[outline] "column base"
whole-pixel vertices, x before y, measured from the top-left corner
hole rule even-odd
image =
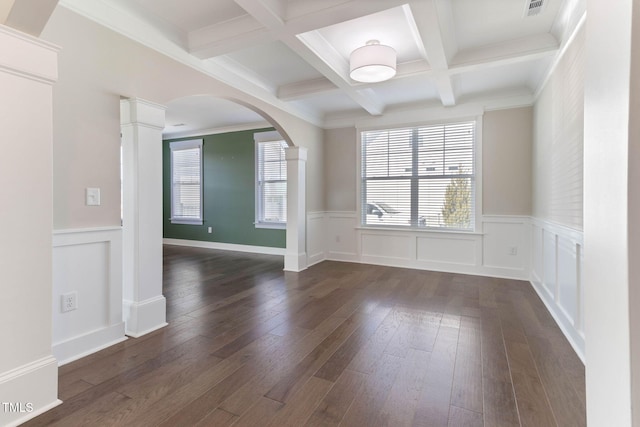
[[[125,300],[123,303],[123,309],[125,324],[125,334],[134,338],[139,337],[168,325],[166,321],[166,300],[164,296],[159,296],[141,302],[137,302]]]
[[[307,256],[306,252],[298,254],[285,254],[284,263],[284,271],[300,272],[307,268]]]

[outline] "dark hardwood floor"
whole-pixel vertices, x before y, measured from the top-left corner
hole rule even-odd
[[[281,257],[164,246],[164,284],[169,326],[140,338],[131,339],[60,368],[59,391],[64,404],[25,424],[29,426],[55,425],[68,426],[358,426],[586,426],[584,367],[531,287],[527,282],[347,263],[323,262],[299,274],[283,272]]]

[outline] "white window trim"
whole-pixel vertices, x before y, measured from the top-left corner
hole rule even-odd
[[[203,225],[203,207],[204,203],[203,194],[204,179],[203,172],[203,139],[190,139],[192,140],[175,141],[170,143],[170,167],[171,207],[171,216],[170,220],[172,224],[193,225]],[[192,149],[197,147],[200,151],[200,209],[199,218],[195,219],[176,216],[174,213],[174,207],[173,164],[173,152],[177,150]]]
[[[403,230],[424,233],[433,233],[482,234],[482,214],[483,210],[482,203],[482,153],[483,115],[479,114],[475,116],[458,116],[446,119],[429,121],[405,123],[401,122],[379,126],[356,127],[357,144],[356,185],[356,209],[358,221],[357,229],[374,229]],[[362,224],[361,218],[362,206],[362,147],[361,134],[366,131],[392,129],[407,127],[438,125],[460,122],[463,121],[475,121],[476,125],[475,134],[474,160],[475,174],[474,185],[475,183],[475,218],[474,229],[470,230],[448,229],[445,228],[393,226],[391,225],[379,226],[367,224]]]
[[[254,158],[255,163],[254,167],[255,181],[254,179],[255,205],[255,216],[254,227],[260,229],[275,229],[286,230],[286,222],[273,222],[261,221],[261,210],[262,206],[260,198],[259,183],[259,178],[258,174],[259,168],[259,143],[283,141],[285,140],[278,131],[267,131],[265,132],[260,132],[254,133]]]

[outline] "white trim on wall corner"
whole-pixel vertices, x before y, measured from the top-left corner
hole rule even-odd
[[[162,244],[171,245],[193,247],[200,248],[224,250],[241,252],[284,256],[286,252],[286,248],[279,248],[260,246],[246,245],[216,242],[201,241],[180,239],[164,238]]]

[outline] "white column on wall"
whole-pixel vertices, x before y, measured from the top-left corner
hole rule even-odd
[[[0,122],[2,126],[2,154],[0,158],[0,198],[2,205],[0,212],[0,222],[5,225],[0,242],[0,331],[2,338],[0,361],[0,425],[17,425],[60,403],[57,397],[57,362],[52,353],[52,230],[53,204],[52,189],[53,135],[52,86],[57,79],[57,48],[36,38],[0,25]]]
[[[162,327],[166,325],[166,301],[162,293],[162,134],[165,120],[165,107],[139,99],[121,100],[121,119],[123,158],[123,296],[124,300],[123,311],[127,335],[137,337]]]
[[[307,266],[306,243],[306,171],[307,149],[302,147],[287,147],[285,151],[287,163],[287,215],[286,238],[286,252],[284,264],[284,270],[289,271],[303,271]]]
[[[634,0],[623,0],[612,2],[590,0],[588,4],[585,87],[584,190],[584,260],[587,422],[591,426],[640,426],[640,348],[639,344],[640,328],[639,316],[640,274],[638,267],[638,248],[640,244],[638,172],[640,165],[638,150],[640,135],[638,125],[640,82],[637,71],[640,61],[637,43],[640,39],[640,12]]]

